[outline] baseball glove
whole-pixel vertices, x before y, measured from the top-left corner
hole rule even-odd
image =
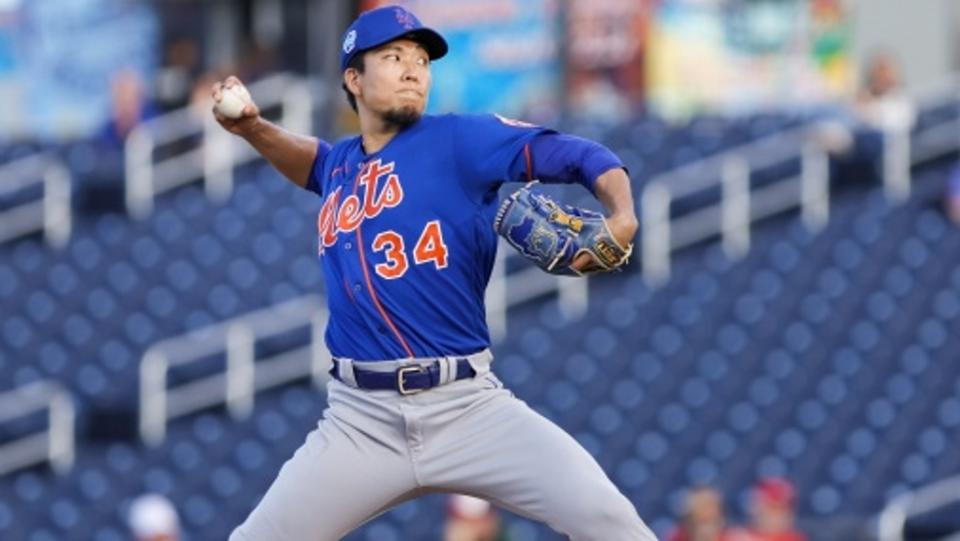
[[[494,229],[523,255],[551,274],[575,276],[617,270],[625,264],[632,252],[632,244],[622,247],[613,237],[603,216],[596,212],[559,204],[545,195],[535,193],[528,184],[503,201],[497,212],[494,222]],[[570,267],[578,255],[585,252],[593,256],[593,262],[580,272]]]

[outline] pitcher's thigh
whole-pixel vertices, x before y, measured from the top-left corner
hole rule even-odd
[[[461,433],[460,437],[475,444],[455,457],[460,467],[449,464],[445,472],[456,472],[439,481],[474,494],[485,496],[517,512],[543,522],[575,541],[655,541],[655,536],[643,522],[632,504],[617,488],[590,454],[566,432],[513,397],[503,395],[482,408],[468,423],[462,423],[470,434]]]
[[[243,524],[236,528],[229,541],[307,540],[314,541],[335,541],[386,508],[400,501],[416,487],[408,457],[367,439],[359,431],[349,434],[325,419],[319,428],[310,433],[305,442],[285,464],[262,499]]]

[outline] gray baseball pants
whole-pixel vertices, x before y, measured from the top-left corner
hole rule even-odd
[[[489,369],[489,362],[473,364],[479,375],[408,396],[392,391],[359,390],[333,379],[327,384],[328,406],[318,426],[282,468],[277,477],[249,518],[230,535],[230,541],[336,541],[373,517],[405,501],[432,492],[462,493],[481,497],[518,514],[540,521],[575,541],[657,541],[629,501],[618,490],[595,461],[571,436],[513,396]]]

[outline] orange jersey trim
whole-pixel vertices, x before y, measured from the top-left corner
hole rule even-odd
[[[534,179],[533,176],[533,172],[532,159],[529,142],[528,144],[524,145],[524,154],[526,162],[527,176],[527,181],[531,183]]]
[[[362,227],[359,224],[355,231],[357,246],[357,250],[367,287],[375,306],[380,314],[382,318],[391,330],[407,354],[409,358],[415,358],[412,350],[386,311],[381,304],[375,291],[368,271],[364,253],[365,251],[361,231]],[[357,193],[361,174],[358,174],[355,181],[354,191],[354,195]]]

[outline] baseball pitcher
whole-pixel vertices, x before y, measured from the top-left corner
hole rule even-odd
[[[340,56],[344,90],[359,119],[361,134],[333,144],[286,131],[262,118],[240,81],[232,77],[215,85],[212,94],[218,105],[228,93],[246,100],[234,115],[214,105],[214,113],[223,127],[246,140],[289,180],[320,197],[317,248],[326,286],[330,320],[324,338],[334,358],[324,417],[283,467],[259,504],[229,538],[233,541],[334,541],[397,504],[433,491],[474,495],[541,522],[576,541],[652,541],[656,538],[592,457],[573,438],[513,396],[493,374],[483,295],[494,263],[498,232],[549,273],[575,274],[616,269],[626,261],[637,225],[627,174],[617,157],[597,143],[498,116],[424,115],[431,84],[430,64],[447,53],[446,40],[402,7],[385,7],[361,14],[342,36]],[[526,187],[500,205],[496,194],[504,181],[578,182],[604,204],[608,217],[560,205]]]

